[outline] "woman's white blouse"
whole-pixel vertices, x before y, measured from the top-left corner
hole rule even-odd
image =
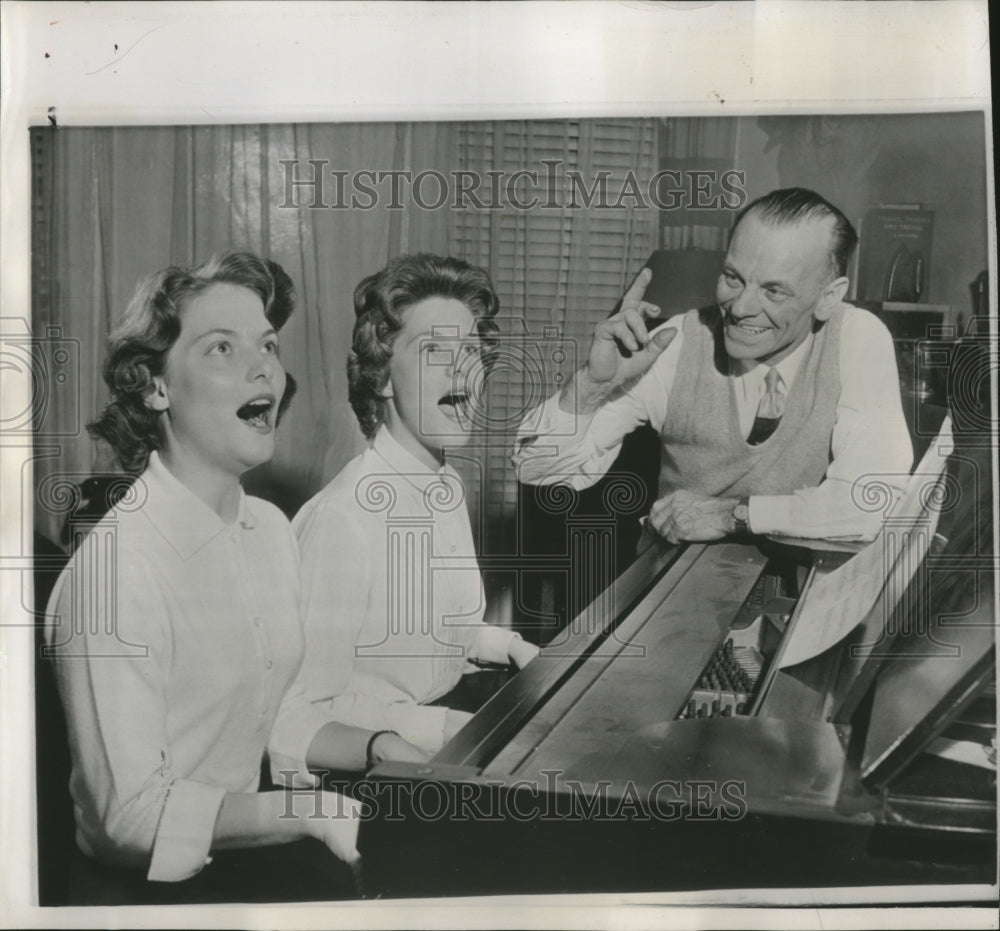
[[[299,614],[297,547],[287,519],[272,504],[241,494],[238,518],[231,526],[168,472],[154,452],[147,469],[122,501],[85,539],[55,586],[46,621],[47,652],[55,658],[58,684],[66,714],[73,765],[70,787],[74,801],[78,844],[86,852],[114,865],[148,868],[148,879],[173,881],[191,876],[206,864],[218,811],[225,793],[256,791],[263,751],[270,749],[272,769],[304,769],[304,755],[314,735],[330,719],[305,700],[295,681],[305,645]]]
[[[302,555],[303,616],[308,646],[301,678],[308,697],[337,721],[371,730],[390,728],[431,754],[442,747],[447,708],[426,705],[456,687],[471,660],[507,664],[511,642],[519,636],[512,630],[484,623],[485,597],[462,479],[448,464],[433,472],[400,445],[382,425],[369,448],[353,460],[296,514],[293,523]]]

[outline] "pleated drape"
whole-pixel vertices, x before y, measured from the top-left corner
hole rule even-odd
[[[312,124],[302,125],[37,129],[32,138],[35,180],[34,295],[33,332],[68,342],[73,356],[69,378],[57,384],[52,366],[40,370],[46,407],[36,435],[35,486],[61,478],[77,482],[108,465],[83,429],[107,400],[100,370],[107,336],[140,278],[167,265],[196,263],[219,251],[240,247],[271,257],[287,270],[297,287],[296,311],[282,333],[282,361],[299,382],[299,393],[279,431],[275,459],[247,477],[247,488],[270,497],[290,512],[317,490],[362,448],[363,440],[347,400],[346,359],[353,322],[352,295],[355,284],[404,250],[447,251],[448,210],[415,210],[404,186],[401,208],[337,209],[332,172],[421,170],[439,165],[451,132],[451,124]],[[48,492],[36,512],[36,529],[58,541],[66,514]],[[289,176],[298,181],[323,176],[319,207],[311,190],[301,185],[288,190]],[[310,158],[322,163],[314,173]]]
[[[488,390],[492,425],[454,462],[468,482],[468,500],[478,545],[495,550],[509,543],[516,493],[508,446],[523,410],[555,387],[553,357],[563,358],[564,378],[585,354],[593,324],[612,309],[622,289],[655,246],[657,210],[579,203],[568,175],[575,171],[587,190],[601,173],[607,174],[612,201],[631,172],[644,184],[656,167],[655,124],[650,120],[517,120],[486,123],[280,124],[182,127],[40,128],[33,131],[33,332],[66,341],[73,351],[66,380],[56,383],[57,368],[39,369],[46,410],[38,421],[35,448],[36,529],[58,541],[66,515],[65,499],[50,493],[54,481],[78,482],[109,465],[83,430],[107,400],[100,370],[107,336],[140,278],[167,265],[198,263],[218,251],[242,247],[277,260],[298,288],[296,311],[282,333],[282,361],[299,383],[299,393],[278,432],[276,457],[246,477],[245,486],[292,513],[361,450],[364,443],[347,400],[346,360],[353,323],[352,293],[358,282],[400,253],[422,251],[454,254],[489,268],[501,298],[505,334],[526,337]],[[463,201],[456,205],[454,171],[471,173],[489,189],[488,173],[540,172],[538,185],[510,189],[520,197],[550,198],[544,161],[552,162],[559,208],[524,209]],[[376,202],[355,187],[359,172],[434,172],[452,189],[438,206],[439,181],[429,175],[417,194],[405,182],[393,198],[390,182],[379,183]],[[538,366],[521,364],[524,354],[539,357]],[[555,348],[567,339],[571,350],[561,355]]]

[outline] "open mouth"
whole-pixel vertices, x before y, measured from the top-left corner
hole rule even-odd
[[[451,419],[458,422],[463,418],[468,419],[468,408],[469,398],[467,394],[463,392],[450,392],[441,397],[437,403],[442,412]]]
[[[272,413],[275,407],[274,397],[266,396],[253,399],[239,408],[236,415],[250,427],[260,432],[269,432],[272,428]]]

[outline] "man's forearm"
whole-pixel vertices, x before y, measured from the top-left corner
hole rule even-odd
[[[773,533],[814,538],[854,538],[862,540],[871,539],[878,533],[883,519],[889,508],[891,495],[886,498],[886,508],[876,511],[865,511],[855,499],[851,483],[827,479],[819,486],[799,490],[789,495],[751,496],[749,505],[751,530],[756,533]]]

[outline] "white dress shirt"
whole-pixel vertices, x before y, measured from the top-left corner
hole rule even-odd
[[[776,533],[806,537],[870,539],[877,533],[884,513],[858,508],[853,487],[860,478],[877,476],[897,492],[904,486],[912,463],[912,446],[902,410],[894,348],[889,332],[874,315],[846,304],[839,353],[841,391],[831,443],[831,460],[824,480],[818,487],[798,489],[787,495],[750,496],[750,526],[755,533]],[[618,455],[624,437],[644,421],[660,432],[665,421],[669,398],[684,342],[681,315],[663,325],[677,329],[677,335],[644,375],[628,391],[586,416],[561,410],[558,392],[524,418],[512,456],[519,480],[531,484],[566,483],[579,490],[593,484],[608,470]],[[749,435],[765,388],[766,364],[734,364],[730,376],[744,438]],[[794,388],[795,379],[809,349],[811,336],[777,365],[786,397]]]
[[[293,521],[302,556],[302,589],[307,648],[302,677],[309,698],[339,721],[370,729],[391,729],[431,753],[442,747],[447,708],[424,706],[454,688],[472,660],[506,664],[514,631],[483,624],[485,599],[461,478],[449,465],[432,472],[396,442],[383,425],[370,446],[301,509]]]
[[[198,872],[207,862],[217,814],[226,792],[256,792],[264,748],[271,750],[273,769],[305,769],[305,752],[319,728],[329,721],[292,686],[304,651],[297,590],[298,564],[295,540],[285,516],[271,504],[241,493],[237,521],[227,525],[212,509],[174,477],[155,454],[127,497],[89,533],[56,584],[47,611],[46,636],[66,714],[73,766],[70,784],[80,849],[112,865],[147,868],[149,880],[181,880]]]

